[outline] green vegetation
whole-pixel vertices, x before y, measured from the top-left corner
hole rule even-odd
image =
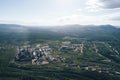
[[[110,26],[111,25],[107,25],[108,27],[87,28],[86,29],[76,28],[65,28],[66,32],[64,29],[58,28],[59,29],[51,28],[53,29],[35,28],[26,28],[22,27],[15,31],[8,29],[8,26],[4,27],[0,29],[0,80],[119,80],[120,78],[120,53],[120,38],[119,34],[120,32],[119,28],[115,28]],[[16,50],[18,46],[20,46],[29,45],[34,47],[34,46],[38,44],[42,44],[41,45],[47,44],[52,50],[52,54],[50,54],[54,57],[59,56],[62,58],[62,61],[51,62],[51,63],[44,65],[37,65],[27,64],[27,62],[15,62],[14,59],[16,54]],[[17,28],[19,26],[13,26]],[[22,32],[20,31],[25,30]]]

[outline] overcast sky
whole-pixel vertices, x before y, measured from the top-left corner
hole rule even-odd
[[[0,0],[0,23],[10,23],[32,25],[59,25],[76,24],[86,25],[93,24],[100,25],[105,24],[120,25],[120,0]]]

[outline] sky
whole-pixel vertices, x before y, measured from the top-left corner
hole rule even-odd
[[[72,24],[89,25],[101,25],[108,24],[120,26],[120,0],[0,0],[0,23],[15,24],[32,25],[68,25]]]

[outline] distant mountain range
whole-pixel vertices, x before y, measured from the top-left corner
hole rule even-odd
[[[119,37],[120,32],[120,28],[115,27],[117,26],[107,25],[72,25],[58,26],[48,27],[50,26],[45,27],[47,26],[27,26],[12,24],[0,24],[0,37],[4,38],[3,37],[3,35],[5,39],[11,39],[12,36],[12,39],[16,39],[17,36],[17,39],[21,39],[19,38],[25,39],[23,38],[32,39],[61,39],[67,36],[72,37],[82,38],[97,39],[95,38],[102,40],[100,39],[104,39],[103,38],[108,40],[111,39],[116,39],[117,36],[117,39],[120,39],[120,35]]]
[[[24,32],[22,31],[27,30],[32,30],[30,29],[35,30],[49,30],[57,32],[63,32],[61,31],[66,32],[71,32],[83,30],[91,30],[95,29],[100,30],[112,30],[117,29],[117,26],[107,25],[79,25],[75,24],[77,25],[72,25],[58,26],[29,26],[31,27],[27,26],[20,25],[14,24],[0,24],[0,31],[11,31],[9,30],[13,31],[14,31],[14,30],[19,32],[20,31]]]

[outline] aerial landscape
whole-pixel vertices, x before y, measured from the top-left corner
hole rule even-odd
[[[0,80],[120,80],[120,14],[120,0],[45,0],[47,1],[39,0],[23,0],[19,1],[15,0],[1,0],[0,3]]]

